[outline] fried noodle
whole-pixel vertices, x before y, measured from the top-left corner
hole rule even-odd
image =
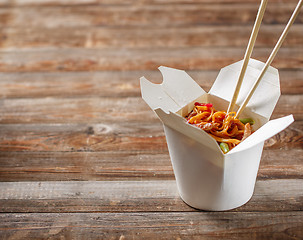
[[[243,124],[240,120],[234,117],[237,114],[234,112],[227,113],[223,111],[216,111],[212,104],[205,104],[196,102],[193,110],[189,114],[186,118],[188,123],[196,126],[200,128],[205,131],[219,143],[223,142],[227,144],[230,150],[236,146],[242,141],[250,135],[252,131],[250,123]]]

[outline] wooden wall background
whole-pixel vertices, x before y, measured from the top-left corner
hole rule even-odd
[[[144,75],[155,82],[161,82],[161,75],[156,67],[163,65],[186,70],[205,90],[209,90],[220,68],[242,59],[260,1],[251,0],[81,0],[0,0],[0,220],[0,238],[13,239],[184,239],[303,239],[303,146],[302,142],[303,108],[303,11],[299,15],[288,36],[272,65],[280,70],[282,96],[274,112],[273,119],[293,113],[296,121],[287,129],[266,142],[258,176],[255,193],[251,201],[242,207],[226,212],[202,212],[191,208],[182,202],[178,195],[161,124],[140,97],[139,78]],[[252,57],[265,62],[296,4],[297,0],[269,0],[268,5]]]

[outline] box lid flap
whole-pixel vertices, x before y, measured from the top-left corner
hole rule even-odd
[[[270,66],[261,81],[254,94],[246,107],[250,109],[251,111],[256,113],[269,119],[273,111],[280,96],[280,87],[278,70]],[[232,98],[241,69],[243,60],[240,61],[225,67],[221,69],[212,87],[209,92],[211,94],[217,96],[230,102]],[[236,104],[240,106],[245,99],[253,85],[257,79],[262,69],[265,64],[259,60],[250,59],[243,81]]]
[[[145,101],[153,110],[159,108],[166,112],[176,112],[180,109],[185,106],[190,102],[193,101],[205,93],[205,91],[184,71],[162,66],[159,69],[163,76],[163,82],[160,84],[154,84],[148,81],[145,77],[141,77],[140,81],[142,97]]]

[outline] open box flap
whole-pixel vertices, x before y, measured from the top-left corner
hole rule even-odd
[[[140,81],[141,91],[142,97],[149,106],[154,110],[160,108],[164,111],[168,113],[169,111],[176,112],[180,109],[196,99],[206,92],[184,71],[162,66],[159,69],[163,76],[163,80],[162,84],[154,84],[148,81],[145,77],[141,77]]]
[[[280,87],[278,70],[272,67],[269,67],[256,90],[254,94],[250,100],[247,106],[251,111],[256,113],[268,119],[269,119],[273,111],[280,96]],[[230,102],[242,67],[243,60],[240,61],[225,67],[221,69],[209,93],[213,95],[217,96]],[[236,104],[240,106],[245,99],[253,85],[257,79],[262,69],[265,64],[257,60],[250,59],[243,81]]]
[[[223,154],[218,145],[217,142],[204,131],[200,129],[199,129],[193,125],[187,124],[184,118],[172,112],[166,113],[161,109],[159,108],[154,110],[163,123],[164,124],[193,139],[198,142],[202,143],[202,144],[207,146],[213,150],[218,152],[223,155]]]
[[[290,124],[294,122],[294,120],[293,115],[288,115],[288,116],[277,119],[272,120],[268,122],[265,124],[236,147],[231,150],[228,154],[230,155],[237,152],[247,149],[256,145],[259,143],[264,141],[270,138],[283,130],[289,126]]]

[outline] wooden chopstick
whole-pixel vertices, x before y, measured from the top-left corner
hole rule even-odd
[[[295,20],[303,4],[303,0],[299,0],[299,1],[294,11],[285,28],[275,46],[264,66],[262,70],[252,88],[242,104],[241,105],[237,112],[235,117],[237,118],[242,112],[251,98],[260,82],[262,79],[268,68],[272,62],[278,51],[286,37],[290,29],[290,28]]]
[[[252,31],[247,47],[244,57],[243,63],[242,65],[240,74],[234,92],[233,96],[228,108],[227,113],[233,111],[235,105],[238,97],[243,80],[249,61],[250,58],[254,47],[255,43],[259,30],[264,14],[267,4],[268,0],[262,0],[258,12]]]

